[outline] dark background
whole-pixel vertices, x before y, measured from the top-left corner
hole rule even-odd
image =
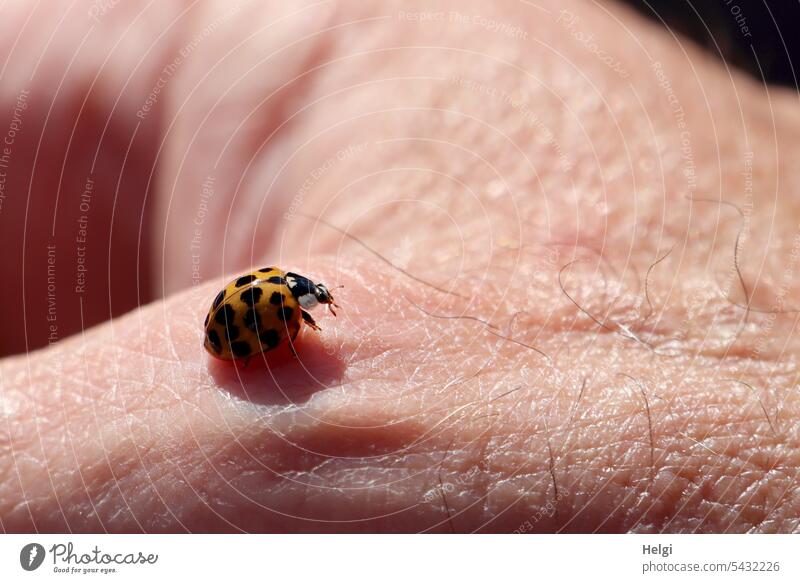
[[[800,0],[751,0],[622,0],[650,18],[693,40],[733,66],[747,71],[756,78],[797,89],[800,72]],[[746,25],[752,37],[745,37],[740,29],[740,24]],[[738,11],[739,23],[733,13]]]

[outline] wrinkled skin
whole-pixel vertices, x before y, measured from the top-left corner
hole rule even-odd
[[[4,531],[176,531],[787,532],[800,530],[796,313],[800,303],[797,251],[800,181],[789,156],[800,140],[800,110],[795,93],[766,87],[724,67],[689,44],[614,4],[540,2],[536,5],[495,3],[273,3],[231,10],[222,2],[183,7],[117,5],[92,20],[87,3],[62,22],[66,7],[28,20],[27,2],[3,7],[4,112],[27,82],[36,103],[26,113],[25,139],[35,143],[52,104],[51,130],[67,140],[85,94],[87,136],[76,138],[63,178],[81,184],[96,150],[111,159],[96,170],[99,183],[121,190],[115,213],[96,196],[88,248],[101,299],[83,304],[85,323],[115,317],[49,347],[4,359],[0,365],[0,516]],[[331,288],[341,309],[336,319],[322,309],[313,313],[323,331],[303,330],[296,360],[285,347],[243,368],[213,361],[202,349],[202,319],[216,291],[237,273],[272,263],[307,275]],[[24,188],[6,203],[2,221],[22,225],[6,238],[5,281],[19,281],[21,253],[40,253],[51,234],[23,214]],[[42,259],[23,280],[31,342],[42,344]],[[61,332],[81,330],[68,275],[60,276]],[[166,66],[191,42],[193,48],[169,76],[145,119],[136,116]],[[75,228],[59,228],[55,236],[68,274]],[[18,299],[4,305],[5,333],[23,324]],[[49,207],[54,190],[34,185],[31,213]],[[504,29],[451,17],[449,10],[507,23]],[[444,21],[416,22],[403,12],[442,10]],[[110,268],[127,265],[128,284],[109,283]],[[43,153],[60,170],[65,154],[58,143]],[[129,149],[120,185],[113,161]],[[16,168],[34,168],[20,144]],[[157,300],[120,317],[116,313],[151,297]],[[117,222],[112,250],[100,241]],[[73,202],[57,218],[71,225]],[[352,239],[356,237],[389,261],[383,261]],[[324,218],[351,238],[308,216]]]

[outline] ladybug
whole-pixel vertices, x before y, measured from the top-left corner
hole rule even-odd
[[[321,330],[308,311],[320,304],[326,304],[335,317],[334,306],[338,307],[325,285],[315,283],[305,276],[283,271],[275,267],[266,267],[239,277],[230,283],[216,296],[206,317],[204,347],[213,357],[224,360],[248,359],[254,355],[274,349],[289,337],[293,354],[293,343],[301,327],[301,320],[315,330]]]

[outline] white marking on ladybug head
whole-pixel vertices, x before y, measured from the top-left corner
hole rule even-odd
[[[312,309],[316,307],[319,303],[317,297],[312,293],[301,295],[298,299],[299,304],[305,309]]]

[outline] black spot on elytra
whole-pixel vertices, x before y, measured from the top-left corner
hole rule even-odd
[[[216,353],[221,353],[221,344],[219,336],[216,330],[213,329],[209,331],[207,336],[209,343]]]
[[[293,308],[289,307],[283,307],[277,311],[277,318],[281,321],[285,322],[291,320],[293,313]]]
[[[275,270],[275,268],[273,267],[264,267],[259,270],[259,272],[264,273],[268,273]]]
[[[286,283],[285,279],[282,277],[278,276],[274,276],[269,278],[266,280],[268,283],[279,285],[285,285]]]
[[[261,321],[260,316],[255,310],[251,308],[245,313],[243,321],[246,327],[251,330],[255,332],[259,329]]]
[[[225,331],[225,338],[229,341],[235,340],[239,336],[239,331],[238,327],[234,325],[235,311],[230,304],[226,304],[219,310],[217,312],[215,316],[215,321],[223,326]]]
[[[264,291],[259,287],[252,287],[246,290],[241,294],[241,298],[244,303],[251,307],[258,303]]]
[[[274,305],[281,305],[283,302],[283,295],[279,292],[275,291],[277,292],[273,292],[270,298],[270,303]]]
[[[235,287],[241,287],[257,279],[255,275],[249,274],[237,279],[235,283]]]
[[[265,346],[270,349],[274,348],[279,344],[280,338],[278,331],[274,329],[268,329],[260,334],[259,338],[263,346]]]
[[[215,321],[220,324],[224,325],[229,322],[233,324],[235,313],[234,309],[230,304],[226,304],[222,309],[218,310],[215,316]]]
[[[239,337],[239,328],[231,323],[228,323],[225,327],[225,337],[228,342],[233,341]]]
[[[225,294],[225,290],[221,290],[215,298],[212,305],[212,310],[216,309],[220,304],[224,298]]]
[[[244,341],[238,341],[231,343],[231,351],[234,356],[239,357],[245,357],[251,355],[251,348],[248,342]]]

